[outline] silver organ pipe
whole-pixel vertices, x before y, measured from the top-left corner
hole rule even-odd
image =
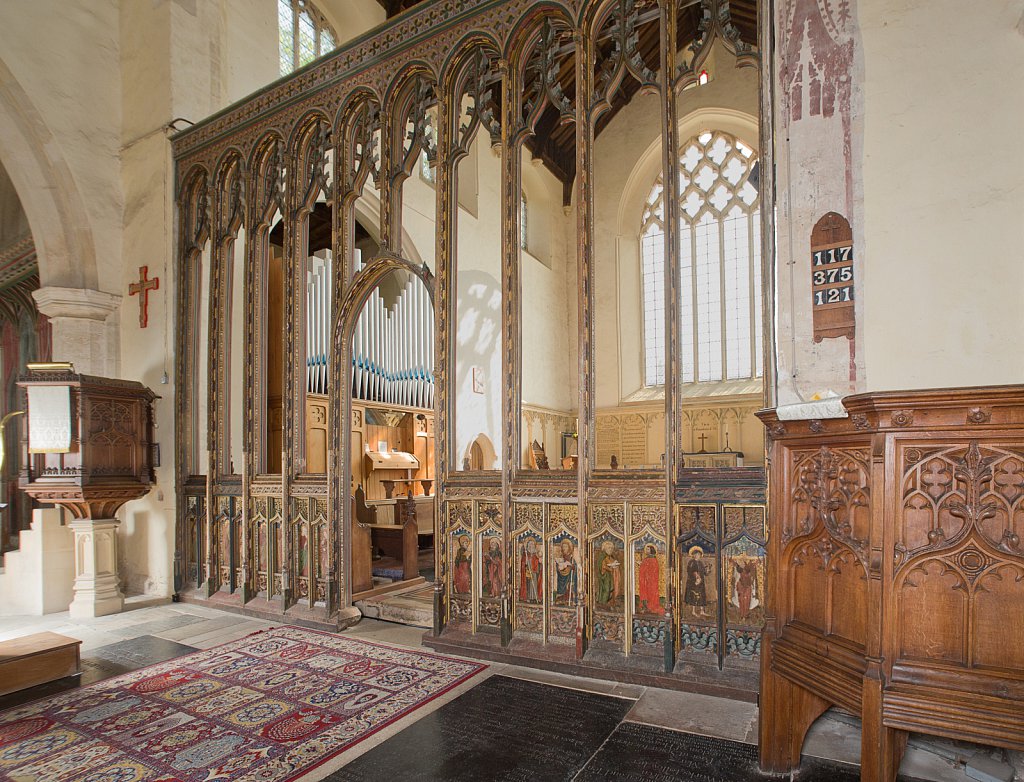
[[[428,408],[433,405],[433,311],[426,289],[417,277],[411,275],[390,308],[386,305],[378,287],[371,292],[358,319],[352,337],[352,368],[351,385],[353,397],[360,400],[411,407]],[[362,266],[357,256],[357,270]]]
[[[317,394],[327,394],[327,368],[331,325],[330,321],[331,305],[330,299],[331,263],[330,253],[323,258],[311,255],[307,272],[306,311],[306,342],[307,392]]]

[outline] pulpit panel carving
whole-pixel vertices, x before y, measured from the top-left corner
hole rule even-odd
[[[866,452],[858,449],[835,449],[824,446],[811,451],[791,451],[789,455],[794,482],[791,492],[791,509],[783,526],[783,541],[789,541],[795,536],[812,534],[820,523],[832,538],[856,552],[861,561],[866,561],[870,516]]]
[[[804,731],[832,703],[859,712],[868,740],[862,746],[862,766],[875,779],[892,782],[908,732],[913,731],[1010,747],[1024,747],[1024,725],[1018,718],[1024,706],[1024,631],[1019,608],[1024,589],[1024,413],[1024,386],[864,394],[842,400],[850,419],[824,422],[787,421],[782,429],[773,411],[759,414],[773,435],[771,450],[772,517],[781,532],[768,543],[772,553],[762,678],[761,764],[780,772],[796,763]]]
[[[1024,555],[1019,542],[1024,529],[1024,455],[1019,442],[969,440],[940,448],[910,442],[900,446],[902,511],[894,551],[897,596],[900,614],[899,660],[926,663],[931,659],[966,668],[996,668],[1006,671],[1024,671],[1024,654],[1013,640],[1007,612],[1019,597],[1024,580]],[[927,605],[926,613],[915,613]]]

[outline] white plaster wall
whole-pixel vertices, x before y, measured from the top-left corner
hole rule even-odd
[[[478,132],[467,157],[458,163],[457,186],[461,203],[463,194],[474,194],[475,214],[463,208],[458,210],[455,255],[456,306],[454,394],[455,400],[455,469],[460,469],[473,441],[482,434],[490,441],[497,457],[492,469],[499,469],[502,464],[502,386],[501,363],[502,354],[501,235],[500,184],[501,157],[493,152],[486,133]],[[481,374],[483,393],[473,391],[473,373],[475,367]]]
[[[48,156],[67,164],[58,174],[65,179],[59,182],[26,181],[18,175],[37,166],[36,161],[9,158],[2,140],[0,146],[3,163],[19,188],[30,221],[42,214],[33,210],[35,200],[46,196],[31,190],[54,185],[74,194],[76,211],[70,229],[80,233],[83,244],[88,244],[89,268],[73,267],[87,258],[54,257],[52,264],[46,264],[51,226],[36,224],[33,232],[41,249],[41,275],[43,285],[83,286],[115,293],[120,289],[120,218],[123,204],[118,169],[121,117],[118,6],[117,0],[42,0],[7,4],[0,11],[0,59],[37,113],[31,124],[32,141],[48,149]]]
[[[122,2],[120,20],[123,126],[123,145],[120,168],[124,201],[123,224],[123,266],[119,289],[125,295],[129,284],[138,279],[138,266],[149,265],[149,277],[160,277],[160,289],[149,296],[149,326],[139,328],[137,297],[125,297],[120,314],[122,376],[143,382],[158,394],[156,439],[160,443],[163,466],[157,470],[157,486],[143,499],[127,504],[121,512],[121,570],[127,591],[166,595],[173,591],[174,511],[174,297],[176,269],[172,260],[174,235],[173,168],[166,125],[179,116],[194,122],[278,78],[276,3],[272,0],[201,0],[189,3],[166,0],[153,3]],[[232,388],[241,383],[241,356],[232,356]],[[232,452],[240,469],[240,426],[232,430]],[[205,373],[206,353],[195,358]]]
[[[522,150],[523,189],[527,198],[528,220],[528,249],[521,252],[522,404],[553,410],[575,419],[578,407],[577,310],[576,217],[573,209],[562,209],[562,184],[543,166],[532,164],[529,152]]]
[[[1024,381],[1024,256],[1024,147],[1018,141],[1024,121],[1024,1],[992,0],[965,5],[955,0],[892,3],[881,0],[860,0],[859,18],[865,58],[864,104],[865,320],[867,387],[872,390],[1013,383]]]
[[[318,0],[317,5],[334,28],[339,38],[339,43],[344,43],[367,32],[385,21],[386,15],[384,9],[377,0]]]

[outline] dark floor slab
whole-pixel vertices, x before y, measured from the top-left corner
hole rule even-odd
[[[598,752],[575,778],[576,782],[600,782],[606,780],[621,782],[758,782],[762,780],[790,779],[788,775],[780,777],[761,773],[758,769],[758,751],[755,745],[678,732],[650,726],[627,722],[620,725]],[[791,778],[796,782],[860,782],[859,767],[804,757],[799,770]],[[902,777],[899,782],[916,782]]]
[[[425,717],[326,778],[334,782],[441,780],[483,782],[494,780],[570,780],[614,730],[634,702],[630,700],[598,695],[495,675]]]
[[[51,697],[73,689],[100,681],[150,665],[166,661],[196,651],[194,647],[150,636],[141,637],[116,643],[86,652],[81,661],[82,674],[66,677],[0,697],[0,712],[8,709],[43,698]]]
[[[184,644],[150,635],[144,635],[129,639],[95,649],[88,653],[90,657],[128,666],[130,670],[166,661],[196,651],[195,648]]]

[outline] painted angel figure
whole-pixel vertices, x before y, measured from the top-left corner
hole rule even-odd
[[[732,562],[733,566],[733,593],[731,603],[737,608],[742,619],[746,619],[752,610],[761,605],[757,592],[757,562],[753,560],[743,561],[735,558]]]

